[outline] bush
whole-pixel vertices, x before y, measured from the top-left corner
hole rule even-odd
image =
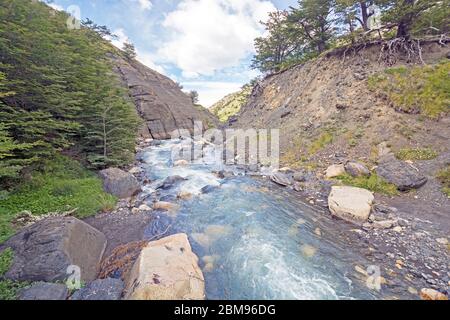
[[[417,148],[413,149],[409,148],[399,150],[396,154],[396,157],[401,160],[430,160],[434,159],[438,156],[437,152],[429,148]]]
[[[320,151],[321,150],[326,146],[332,143],[334,138],[332,134],[328,132],[323,132],[315,141],[314,140],[310,146],[309,151],[310,154],[313,155]]]

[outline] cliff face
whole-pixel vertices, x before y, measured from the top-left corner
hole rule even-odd
[[[129,89],[131,95],[134,100],[138,112],[145,122],[145,124],[141,131],[141,135],[159,140],[171,138],[171,134],[178,129],[186,129],[192,132],[196,121],[201,121],[203,128],[214,126],[218,123],[215,117],[206,110],[195,107],[189,97],[184,93],[180,89],[174,81],[148,68],[142,64],[136,61],[130,61],[117,56],[113,58],[116,70],[121,77],[123,82]]]

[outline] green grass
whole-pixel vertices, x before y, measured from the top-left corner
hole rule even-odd
[[[30,181],[26,181],[15,190],[4,196],[0,204],[0,243],[9,238],[15,231],[11,224],[12,219],[19,213],[25,210],[31,211],[35,215],[42,215],[51,212],[60,212],[78,208],[75,215],[79,218],[82,218],[93,215],[100,211],[106,211],[114,208],[116,201],[115,197],[104,192],[102,188],[102,182],[95,174],[82,167],[78,162],[62,156],[57,156],[56,159],[47,162],[44,166],[42,171],[33,173]]]
[[[0,300],[13,300],[17,299],[18,291],[30,284],[27,282],[16,282],[9,280],[1,280],[1,279],[11,266],[14,257],[14,253],[9,247],[0,253]]]
[[[30,285],[29,284],[28,282],[17,282],[9,280],[3,280],[1,281],[0,282],[0,300],[16,300],[20,290]]]
[[[410,113],[419,113],[432,119],[436,119],[443,115],[448,114],[450,107],[450,62],[446,60],[435,65],[419,66],[407,68],[403,67],[386,69],[384,73],[371,76],[368,80],[368,85],[369,89],[376,91],[386,96],[394,107],[398,110]]]
[[[438,156],[437,152],[429,148],[405,148],[400,150],[396,153],[396,157],[401,160],[430,160],[434,159]]]
[[[310,155],[314,155],[328,145],[332,143],[334,138],[332,134],[328,132],[323,132],[317,139],[312,142],[309,148],[309,151]]]
[[[14,252],[9,247],[2,252],[0,254],[0,277],[4,275],[9,269],[11,266],[14,256]]]
[[[442,183],[443,187],[442,186],[442,190],[450,199],[450,165],[447,165],[447,167],[439,171],[437,175],[437,179]]]
[[[210,108],[211,112],[217,116],[221,122],[227,122],[229,118],[237,114],[241,109],[247,102],[253,88],[251,85],[245,85],[241,91],[228,95],[215,104]]]
[[[347,174],[337,177],[337,179],[341,181],[344,185],[362,188],[378,193],[388,195],[395,195],[400,194],[396,186],[385,181],[385,180],[374,173],[372,173],[370,177],[353,177]]]

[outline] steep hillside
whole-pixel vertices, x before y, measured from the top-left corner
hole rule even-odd
[[[226,96],[216,103],[210,108],[211,112],[218,117],[221,122],[226,122],[231,117],[237,114],[246,103],[252,91],[252,87],[246,84],[243,89],[237,92],[230,94]]]
[[[171,133],[178,129],[187,129],[191,131],[194,129],[194,124],[198,121],[202,122],[204,127],[208,127],[217,125],[217,121],[205,108],[194,106],[191,100],[179,87],[174,81],[145,66],[138,61],[125,59],[118,54],[113,57],[114,64],[125,85],[129,88],[130,93],[134,101],[139,114],[144,119],[145,124],[141,132],[142,135],[151,137],[155,139],[167,139],[171,137]]]
[[[405,72],[413,66],[400,59],[390,68],[378,61],[380,54],[380,47],[375,45],[355,53],[333,52],[278,74],[267,77],[254,88],[248,103],[229,126],[236,127],[280,128],[282,161],[286,165],[302,167],[310,165],[323,167],[333,162],[335,157],[361,158],[370,162],[376,154],[381,143],[389,145],[394,152],[406,147],[433,148],[439,155],[449,151],[450,147],[448,138],[450,133],[448,109],[448,88],[444,87],[440,90],[447,93],[441,100],[441,111],[430,115],[417,109],[397,108],[394,102],[390,100],[386,86],[379,77],[397,72]],[[442,86],[448,85],[448,58],[448,49],[435,43],[425,45],[423,52],[423,59],[431,66],[443,61],[440,69]],[[412,88],[412,78],[417,78],[417,74],[408,80]]]

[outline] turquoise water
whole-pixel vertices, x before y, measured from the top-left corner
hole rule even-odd
[[[182,232],[188,234],[193,250],[197,255],[204,274],[208,299],[372,299],[377,297],[376,292],[367,288],[363,282],[353,278],[355,264],[367,265],[364,258],[349,249],[344,236],[348,226],[332,221],[326,213],[317,210],[301,201],[294,193],[263,180],[240,175],[220,180],[207,165],[190,165],[182,167],[172,167],[171,150],[178,142],[165,142],[160,146],[147,148],[141,156],[146,176],[154,181],[143,190],[150,204],[157,197],[173,201],[178,192],[188,192],[194,195],[190,200],[178,201],[179,211],[166,213],[160,212],[147,229],[146,236],[150,238],[163,232],[167,235]],[[171,189],[156,192],[157,186],[165,177],[178,175],[187,179]],[[202,194],[201,189],[206,186],[215,187],[210,193]]]

